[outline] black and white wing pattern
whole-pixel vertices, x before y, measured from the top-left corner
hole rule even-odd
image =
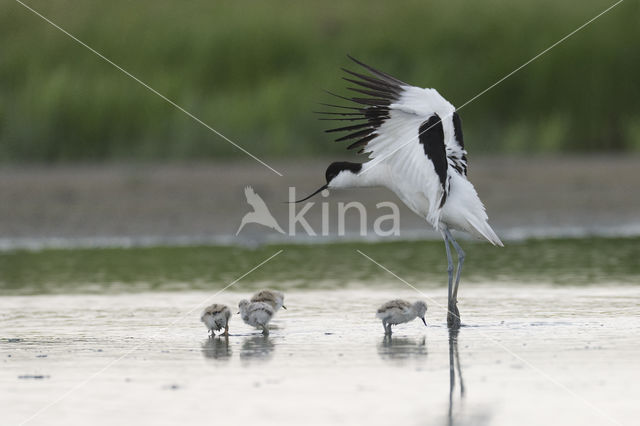
[[[428,205],[428,218],[433,223],[438,223],[439,211],[446,202],[449,189],[449,179],[454,172],[466,179],[467,164],[460,119],[453,106],[434,89],[412,86],[373,68],[349,56],[349,58],[366,70],[366,74],[342,68],[347,75],[344,79],[355,86],[347,89],[364,96],[347,97],[335,96],[357,104],[353,106],[325,105],[339,109],[323,113],[323,120],[337,120],[347,124],[326,132],[349,132],[337,138],[336,141],[352,141],[347,149],[358,149],[358,153],[366,153],[369,157],[367,164],[371,167],[382,167],[395,176],[396,180],[414,188],[422,188]],[[406,198],[405,202],[416,212],[425,210],[414,201]]]

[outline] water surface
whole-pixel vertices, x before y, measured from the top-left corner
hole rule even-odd
[[[279,311],[267,338],[232,317],[230,339],[209,338],[198,317],[203,304],[210,303],[214,291],[148,292],[105,294],[57,294],[0,297],[3,337],[0,341],[3,423],[18,424],[54,402],[27,424],[193,424],[200,423],[237,424],[249,421],[264,424],[405,424],[410,425],[617,424],[634,424],[638,417],[640,340],[640,287],[617,283],[585,286],[478,282],[462,286],[460,306],[464,326],[457,335],[450,335],[445,327],[444,288],[421,287],[422,296],[401,283],[388,283],[388,287],[365,288],[367,282],[355,282],[346,289],[287,291],[287,311]],[[426,329],[419,320],[397,327],[391,338],[384,338],[382,326],[374,317],[375,307],[392,297],[423,298],[429,303]],[[216,297],[216,301],[233,305],[250,293],[240,284]]]

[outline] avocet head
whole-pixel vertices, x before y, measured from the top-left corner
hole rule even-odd
[[[413,309],[416,315],[422,320],[426,327],[427,324],[425,319],[425,315],[427,310],[427,306],[425,302],[421,301],[418,301],[413,304]]]
[[[330,164],[325,173],[326,184],[321,187],[310,195],[302,199],[295,201],[297,203],[305,201],[322,191],[326,189],[346,188],[354,186],[358,174],[362,168],[362,163],[342,162],[335,162]]]

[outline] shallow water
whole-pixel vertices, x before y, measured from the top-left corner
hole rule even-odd
[[[287,310],[278,313],[266,338],[242,323],[237,315],[231,319],[231,337],[209,339],[198,317],[203,306],[212,301],[213,292],[146,292],[131,294],[0,296],[3,338],[0,342],[0,398],[3,402],[3,424],[95,424],[142,423],[157,425],[207,423],[313,424],[502,425],[527,424],[635,424],[640,413],[636,402],[640,396],[640,288],[628,285],[574,286],[525,285],[512,283],[463,285],[459,305],[464,326],[457,336],[450,336],[445,325],[445,288],[426,288],[423,296],[405,287],[369,290],[287,291]],[[394,297],[428,300],[427,329],[419,320],[396,327],[392,339],[384,339],[382,326],[374,317],[375,307]],[[226,291],[214,299],[233,306],[248,293]]]
[[[288,290],[343,289],[350,284],[364,284],[367,288],[394,287],[399,283],[364,254],[408,281],[420,286],[441,288],[446,279],[447,262],[443,243],[439,241],[397,241],[373,244],[361,242],[305,245],[267,245],[254,248],[213,246],[191,246],[82,249],[57,249],[37,251],[0,251],[0,295],[19,295],[51,293],[83,293],[208,290],[226,285],[272,256],[277,256],[242,279],[241,288],[247,290],[258,289],[266,284]],[[634,284],[640,282],[640,238],[585,238],[581,239],[548,239],[507,242],[504,249],[475,241],[462,241],[466,255],[463,283],[493,282],[508,285],[513,282],[534,284],[551,283],[560,285],[605,284],[612,282]]]

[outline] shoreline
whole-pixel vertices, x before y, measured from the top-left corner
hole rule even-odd
[[[317,196],[305,216],[312,228],[321,235],[322,208],[326,207],[330,216],[328,236],[310,237],[298,226],[298,236],[281,235],[270,229],[254,224],[245,226],[239,236],[235,236],[243,216],[251,210],[245,198],[244,187],[250,185],[264,199],[275,219],[286,229],[291,217],[290,206],[282,202],[287,199],[289,186],[295,186],[297,194],[307,193],[321,184],[328,159],[304,160],[274,162],[285,177],[279,177],[257,163],[238,162],[166,164],[118,164],[35,166],[0,166],[0,250],[58,247],[90,247],[211,244],[249,246],[273,243],[326,243],[346,241],[441,239],[421,218],[406,209],[393,193],[383,188],[332,192],[328,198]],[[496,156],[471,159],[469,175],[486,207],[492,227],[507,241],[535,238],[563,238],[599,236],[640,236],[640,188],[636,185],[640,156],[574,157],[518,157]],[[377,204],[386,201],[400,206],[399,236],[376,237],[369,232],[377,211]],[[345,215],[345,236],[338,236],[336,216],[338,204],[359,201],[370,215],[366,224],[370,237],[359,237],[360,221],[356,212]]]

